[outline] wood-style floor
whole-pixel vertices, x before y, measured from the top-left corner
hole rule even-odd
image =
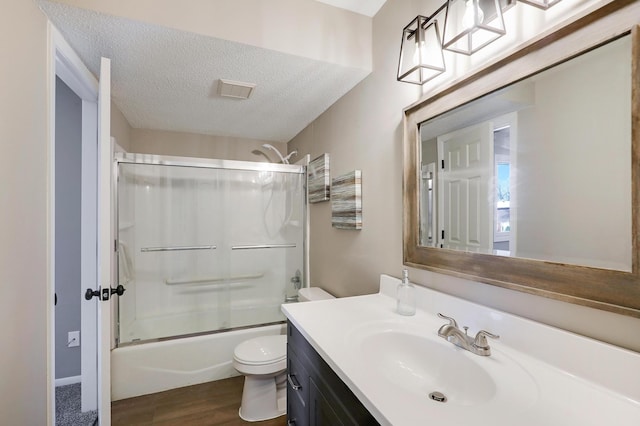
[[[219,426],[251,425],[260,426],[286,426],[286,416],[282,416],[275,419],[262,422],[246,422],[239,418],[238,411],[240,405],[244,376],[239,376],[218,381],[117,401],[112,403],[112,426],[123,426]]]

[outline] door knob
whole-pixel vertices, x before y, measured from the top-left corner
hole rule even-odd
[[[95,290],[88,288],[85,293],[85,299],[90,300],[94,297],[98,297],[105,301],[109,300],[111,295],[116,294],[119,296],[122,296],[126,290],[122,285],[119,285],[115,288],[107,288]]]
[[[94,297],[100,297],[100,290],[93,290],[90,288],[88,288],[85,293],[85,298],[86,300],[90,300]]]
[[[112,288],[110,289],[110,293],[111,295],[116,294],[119,296],[122,296],[126,290],[123,286],[124,285],[119,284],[116,288]]]

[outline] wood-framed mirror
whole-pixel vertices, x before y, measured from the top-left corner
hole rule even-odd
[[[403,258],[406,265],[640,318],[640,26],[640,1],[623,0],[611,2],[525,44],[508,56],[495,60],[470,76],[445,86],[404,110]],[[452,186],[451,181],[461,178],[442,161],[451,159],[451,151],[481,153],[487,149],[451,143],[472,134],[490,135],[484,170],[489,170],[486,186]],[[565,102],[571,96],[557,91],[580,80],[579,70],[588,86],[574,88],[575,94],[593,93],[594,99],[575,98],[584,109],[569,108]],[[616,93],[620,100],[600,98],[593,86],[599,81],[618,83],[616,87],[602,86],[600,94]],[[498,172],[498,164],[511,166],[512,182],[504,184],[504,169]],[[505,128],[514,142],[505,151],[503,142]],[[531,122],[530,117],[544,115],[551,121]],[[608,74],[611,63],[616,63],[619,74]],[[579,158],[581,165],[564,162],[569,157]],[[603,176],[609,181],[603,185],[591,185]],[[602,116],[604,110],[614,110],[611,119]],[[546,91],[554,96],[544,101],[541,94]],[[565,157],[557,153],[558,149],[573,153]],[[569,109],[578,117],[562,116]],[[569,145],[573,136],[580,140],[577,145]],[[601,64],[594,69],[587,68],[592,62]],[[605,151],[615,164],[603,158]],[[568,175],[577,178],[573,183],[568,181]],[[614,139],[623,141],[614,148]],[[605,144],[598,148],[590,142]],[[526,191],[538,193],[537,199]],[[584,221],[583,228],[573,225]],[[579,127],[567,127],[571,121]],[[488,239],[487,244],[477,242]]]

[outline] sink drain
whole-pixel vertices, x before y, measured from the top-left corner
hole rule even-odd
[[[447,401],[447,397],[442,393],[437,391],[435,391],[429,394],[429,398],[437,402],[443,402],[443,403]]]

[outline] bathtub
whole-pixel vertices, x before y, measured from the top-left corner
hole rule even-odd
[[[209,334],[164,341],[146,343],[116,348],[111,353],[111,397],[113,401],[221,379],[240,375],[232,366],[234,348],[240,343],[250,338],[268,335],[286,334],[286,323]]]

